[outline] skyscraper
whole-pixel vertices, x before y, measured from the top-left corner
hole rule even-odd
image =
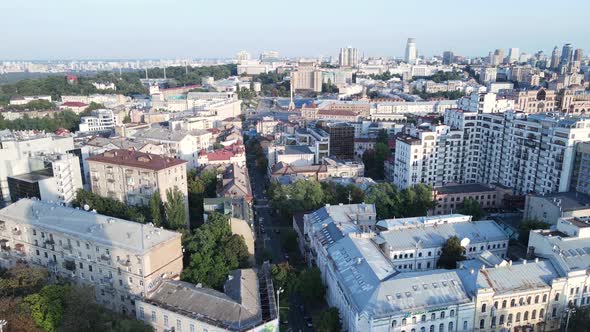
[[[417,58],[417,52],[415,40],[414,38],[408,38],[406,47],[405,60],[406,62],[410,64],[414,64]]]
[[[519,48],[511,48],[509,49],[508,62],[511,63],[518,62],[519,60],[520,55]]]
[[[575,60],[573,61],[582,61],[583,55],[583,50],[580,48],[579,48],[575,50],[573,59]]]
[[[353,67],[358,65],[359,61],[358,53],[358,49],[350,47],[340,49],[339,58],[339,65],[342,67]]]
[[[454,53],[451,51],[447,51],[443,52],[443,58],[442,60],[444,65],[449,65],[453,63],[454,61]]]
[[[560,64],[560,71],[562,71],[566,70],[570,63],[572,59],[573,55],[573,46],[569,43],[568,43],[563,46],[561,55]]]
[[[502,49],[496,49],[490,59],[490,64],[494,66],[496,66],[502,63],[504,58],[504,50]]]
[[[557,46],[555,46],[552,52],[550,67],[552,69],[557,69],[559,65],[560,53],[560,52]]]

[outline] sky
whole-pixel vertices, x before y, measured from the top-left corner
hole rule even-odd
[[[547,54],[555,46],[569,42],[588,53],[590,49],[589,22],[586,15],[590,10],[590,0],[509,0],[484,1],[464,0],[366,0],[362,1],[306,0],[253,0],[247,1],[229,0],[0,0],[0,59],[54,60],[59,59],[197,58],[210,57],[234,57],[239,50],[248,50],[255,58],[260,51],[275,50],[288,57],[323,56],[336,56],[340,47],[353,46],[366,56],[403,56],[407,37],[415,37],[419,54],[431,56],[450,49],[457,54],[469,56],[484,56],[496,48],[517,47],[529,53],[544,50]]]

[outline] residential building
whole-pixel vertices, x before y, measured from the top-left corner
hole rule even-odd
[[[455,185],[450,185],[433,188],[433,196],[436,206],[428,212],[433,215],[450,214],[460,208],[465,199],[471,199],[477,202],[484,209],[494,209],[502,206],[504,195],[504,191],[501,189],[480,184],[459,184]]]
[[[114,131],[115,127],[119,124],[117,117],[112,110],[106,109],[98,109],[92,111],[91,116],[83,116],[80,123],[79,128],[80,132],[84,133],[91,132]]]
[[[496,82],[497,72],[497,68],[495,67],[482,67],[479,74],[479,83],[486,85],[490,83]]]
[[[572,186],[571,190],[581,193],[590,195],[590,142],[582,142],[577,145],[575,159],[573,175],[571,186]]]
[[[32,101],[38,101],[43,100],[45,101],[52,102],[52,97],[49,95],[42,95],[38,96],[12,96],[9,102],[10,105],[16,105],[18,106],[25,105]]]
[[[92,192],[101,196],[115,199],[130,205],[142,205],[147,206],[152,195],[157,191],[163,202],[167,201],[167,192],[176,188],[183,194],[188,223],[187,172],[187,162],[183,160],[170,158],[157,155],[130,150],[119,149],[92,156],[87,159],[89,167]]]
[[[144,224],[101,215],[96,213],[31,199],[22,199],[0,211],[0,241],[2,245],[0,264],[5,268],[13,266],[17,260],[37,266],[46,267],[55,279],[94,286],[97,302],[112,310],[126,314],[135,314],[135,302],[152,292],[165,279],[178,277],[183,267],[182,259],[181,234],[157,228],[150,224]]]
[[[199,166],[198,160],[200,151],[212,149],[212,133],[206,130],[194,130],[190,131],[184,130],[171,130],[164,128],[153,128],[137,131],[133,136],[136,141],[160,145],[164,148],[165,156],[181,159],[187,161],[187,168],[194,169]]]
[[[40,170],[35,170],[22,174],[14,175],[7,177],[11,201],[15,202],[22,198],[36,198],[48,201],[65,204],[69,204],[75,199],[77,190],[82,189],[83,185],[79,159],[76,155],[68,153],[54,154],[42,154],[40,153],[28,159],[31,164],[42,164],[44,168]]]
[[[322,88],[322,72],[316,68],[315,62],[307,61],[300,61],[298,65],[297,70],[291,71],[291,86],[293,90],[310,90],[316,92],[321,92]]]
[[[136,317],[153,327],[155,332],[170,331],[221,331],[225,332],[234,331],[275,331],[279,328],[274,291],[269,265],[265,264],[259,270],[251,269],[234,270],[229,274],[228,279],[225,283],[223,292],[185,282],[172,280],[165,280],[150,296],[135,302]]]
[[[339,63],[340,67],[355,67],[357,66],[359,62],[359,58],[358,49],[349,46],[345,48],[341,48],[339,54]]]
[[[445,51],[444,53],[443,51],[442,61],[443,65],[450,65],[454,63],[454,53],[451,51]]]
[[[558,110],[557,95],[554,90],[547,90],[542,88],[537,90],[516,90],[508,91],[503,94],[504,97],[514,100],[514,109],[528,113],[533,113],[552,112]]]
[[[6,129],[0,131],[0,206],[10,203],[11,199],[7,177],[43,170],[46,168],[43,158],[32,158],[41,154],[64,154],[74,149],[74,142],[72,136],[59,136],[49,133],[34,131],[13,131]]]
[[[295,135],[297,143],[301,145],[308,145],[315,155],[314,164],[320,164],[324,157],[330,156],[330,135],[325,130],[318,128],[314,128],[308,127],[306,128],[300,128],[296,130]]]
[[[235,164],[243,167],[246,163],[246,157],[245,148],[241,142],[238,142],[210,152],[203,150],[199,153],[198,159],[198,163],[199,167],[204,167],[209,165],[213,166],[217,166]]]
[[[468,96],[463,97],[458,100],[457,105],[459,109],[466,111],[480,113],[496,113],[514,109],[514,100],[500,97],[495,93],[489,92],[474,92]]]
[[[279,124],[279,121],[275,120],[272,116],[270,117],[266,116],[256,122],[256,132],[260,135],[271,135],[275,134],[277,129],[277,125]]]

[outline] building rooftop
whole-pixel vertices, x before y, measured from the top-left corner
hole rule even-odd
[[[397,230],[382,231],[376,238],[378,240],[382,239],[393,251],[408,249],[413,249],[420,245],[423,248],[431,248],[442,247],[447,240],[452,236],[456,236],[461,240],[467,238],[472,243],[476,243],[490,241],[497,241],[508,240],[508,236],[498,224],[494,221],[475,221],[473,222],[462,222],[442,224],[437,224],[430,226],[419,226]]]
[[[467,193],[484,192],[495,191],[495,189],[481,184],[461,184],[459,185],[450,185],[438,187],[433,188],[440,194],[454,194]]]
[[[67,234],[108,246],[121,248],[139,253],[143,253],[160,244],[175,238],[180,238],[181,234],[179,233],[157,228],[150,224],[142,224],[122,219],[114,218],[96,213],[31,199],[22,199],[0,210],[0,220],[11,220],[24,226],[43,228],[49,231]]]
[[[432,226],[436,224],[443,224],[461,222],[466,222],[471,220],[471,216],[467,215],[459,214],[450,214],[446,215],[441,215],[425,216],[402,218],[385,219],[377,222],[377,226],[382,229],[391,230],[408,228],[417,227],[421,227],[425,225]]]
[[[308,154],[312,154],[314,153],[310,150],[309,146],[303,145],[286,145],[283,154],[286,155],[291,155]]]
[[[224,286],[225,293],[185,282],[179,281],[167,280],[151,295],[145,301],[163,308],[228,330],[243,331],[261,323],[262,317],[260,295],[257,274],[253,269],[233,270]]]
[[[187,163],[187,161],[165,157],[158,155],[140,152],[132,150],[117,149],[105,152],[88,158],[88,161],[98,162],[110,164],[154,170],[157,171]]]
[[[570,211],[579,210],[590,209],[590,195],[580,193],[576,192],[560,192],[556,193],[552,193],[541,195],[534,195],[535,197],[544,199],[548,203],[558,206],[560,206],[562,211]]]
[[[16,175],[8,176],[11,178],[17,179],[21,181],[25,181],[30,183],[34,183],[47,179],[52,178],[53,176],[52,172],[48,169],[45,169],[41,170],[28,173]]]

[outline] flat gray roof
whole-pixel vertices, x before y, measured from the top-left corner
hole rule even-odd
[[[30,199],[22,199],[0,210],[0,220],[11,220],[23,226],[39,227],[49,231],[71,235],[108,246],[121,248],[143,254],[159,244],[181,236],[179,233],[157,228],[150,224],[142,224],[135,222],[111,217],[47,202]]]
[[[488,192],[495,191],[495,189],[481,184],[462,184],[458,185],[452,185],[437,187],[435,189],[438,193],[445,194],[471,193],[480,192]]]

